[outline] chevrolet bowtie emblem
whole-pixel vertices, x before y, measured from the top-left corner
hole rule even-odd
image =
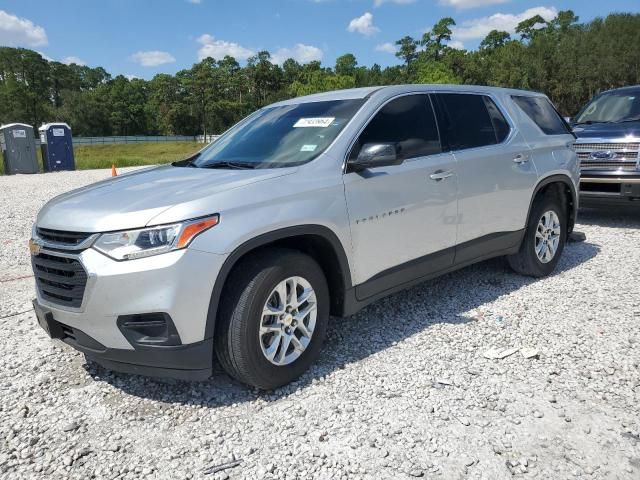
[[[37,256],[41,252],[42,246],[42,245],[35,240],[30,238],[29,243],[29,250],[32,256]]]

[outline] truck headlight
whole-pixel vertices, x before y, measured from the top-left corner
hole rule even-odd
[[[107,233],[101,234],[92,247],[115,260],[128,260],[146,257],[160,254],[175,250],[186,248],[195,237],[219,223],[219,214],[208,217],[167,225]]]

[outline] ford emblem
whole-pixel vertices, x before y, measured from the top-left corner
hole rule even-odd
[[[605,150],[607,151],[602,150],[604,151],[595,151],[591,153],[591,158],[597,160],[612,160],[616,158],[616,153],[610,150]]]

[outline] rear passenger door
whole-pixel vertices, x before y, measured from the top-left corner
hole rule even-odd
[[[349,158],[356,158],[363,145],[374,143],[395,143],[403,164],[344,174],[345,193],[351,227],[355,273],[354,283],[361,284],[356,289],[357,298],[364,299],[389,288],[452,265],[456,233],[457,201],[457,188],[454,157],[449,153],[443,153],[433,108],[428,94],[411,94],[394,98],[382,106],[360,133],[350,151]]]
[[[524,229],[530,203],[531,193],[537,181],[537,174],[530,156],[530,149],[522,135],[511,127],[505,116],[491,97],[487,95],[471,93],[438,93],[434,95],[443,142],[456,158],[459,192],[458,223],[456,264],[512,245],[504,245],[503,239],[515,238],[519,241],[516,234],[509,236],[507,232],[515,232]]]

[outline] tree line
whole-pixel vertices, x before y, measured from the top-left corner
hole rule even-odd
[[[443,18],[420,38],[406,36],[396,42],[398,65],[383,68],[379,65],[361,66],[351,52],[340,56],[332,68],[317,62],[301,64],[291,58],[280,65],[273,63],[269,52],[263,51],[248,59],[244,66],[230,56],[219,59],[208,58],[174,75],[159,74],[148,80],[111,75],[104,69],[45,60],[39,53],[28,49],[0,47],[0,123],[24,122],[37,126],[46,121],[65,121],[71,125],[75,135],[86,136],[220,133],[255,109],[278,100],[317,92],[354,87],[414,83],[479,84],[527,89],[545,92],[564,115],[574,115],[593,94],[605,89],[640,83],[640,14],[615,13],[583,24],[571,10],[565,10],[550,22],[537,15],[520,23],[513,36],[503,31],[492,30],[473,52],[449,47],[455,20],[449,17]]]

